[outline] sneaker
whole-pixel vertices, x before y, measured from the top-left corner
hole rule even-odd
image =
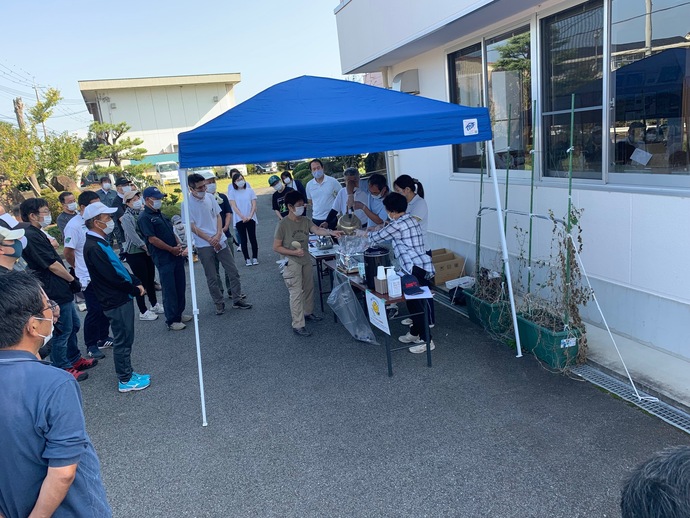
[[[401,321],[401,324],[406,326],[410,326],[413,324],[413,320],[410,318],[406,318]]]
[[[77,309],[81,312],[87,311],[86,310],[87,308],[85,303],[84,302],[80,302],[78,303],[77,304]]]
[[[387,315],[389,319],[395,318],[398,315],[399,311],[397,305],[398,304],[391,304],[386,306]]]
[[[142,377],[136,377],[132,375],[129,381],[125,383],[121,382],[122,381],[118,382],[118,391],[122,393],[125,392],[142,390],[150,386],[150,379]]]
[[[413,335],[409,332],[404,335],[399,337],[398,340],[403,343],[407,343],[420,344],[425,342],[419,338],[421,337]]]
[[[152,321],[157,319],[158,318],[158,314],[149,309],[144,313],[140,313],[139,320],[146,321]]]
[[[73,375],[75,379],[79,382],[87,379],[88,377],[88,373],[79,371],[73,368],[69,368],[67,369],[63,369],[67,372]]]
[[[247,298],[247,295],[243,293],[238,297],[242,300],[243,300]],[[231,292],[228,292],[228,297],[229,299],[233,299],[233,296]]]
[[[241,252],[242,251],[241,246],[237,246],[237,247],[236,251],[239,252]]]
[[[171,330],[175,331],[182,330],[186,328],[185,324],[181,322],[175,322],[169,325],[168,324],[168,329]]]
[[[190,315],[186,314],[182,314],[181,317],[181,322],[188,322],[192,320],[194,318]]]
[[[252,308],[252,304],[246,302],[240,299],[239,301],[233,302],[232,308],[235,309],[250,309]]]
[[[307,337],[311,336],[311,332],[310,332],[304,327],[300,327],[302,328],[293,328],[293,332],[298,335],[303,337]]]
[[[149,310],[152,311],[157,314],[164,314],[164,309],[161,303],[158,303]]]
[[[252,266],[252,261],[249,259],[247,259],[245,263],[245,264],[247,267]]]
[[[162,291],[162,287],[160,283],[156,282],[155,281],[154,286],[155,290],[158,291]]]
[[[83,371],[91,368],[96,366],[99,360],[95,359],[89,359],[81,357],[77,361],[73,363],[72,368],[78,371]]]
[[[133,378],[150,380],[150,375],[148,374],[140,374],[133,371],[131,374],[132,379]]]
[[[221,304],[216,304],[216,315],[221,315],[225,313],[225,304],[223,303],[219,303]]]
[[[114,344],[114,339],[109,337],[103,340],[99,340],[97,343],[98,348],[101,349],[112,348]]]
[[[304,319],[308,321],[319,321],[323,320],[323,317],[315,315],[316,314],[307,314],[309,315],[304,315]]]
[[[90,358],[101,359],[105,358],[105,354],[102,353],[98,347],[99,346],[90,346],[88,349],[87,354]]]
[[[409,348],[409,352],[418,354],[419,353],[425,353],[427,349],[427,345],[426,343],[423,343],[418,345]],[[435,345],[432,339],[430,342],[430,350],[434,350],[435,349]]]
[[[257,258],[253,258],[252,261],[252,265],[258,265],[259,263]]]

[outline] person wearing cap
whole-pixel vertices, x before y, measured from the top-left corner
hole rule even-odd
[[[227,237],[222,231],[222,221],[220,215],[220,208],[212,195],[206,192],[206,180],[199,174],[189,174],[188,181],[190,195],[188,208],[192,234],[199,259],[203,267],[207,282],[209,292],[216,306],[216,314],[221,316],[225,311],[225,305],[223,301],[223,294],[218,285],[218,272],[216,268],[217,261],[221,263],[229,276],[231,293],[233,294],[233,309],[250,309],[252,305],[242,300],[239,274],[232,254],[229,249]]]
[[[77,203],[74,194],[68,191],[63,191],[58,197],[58,198],[63,210],[58,216],[56,220],[57,225],[64,237],[64,230],[67,224],[77,213]]]
[[[6,273],[13,270],[16,262],[22,255],[23,247],[21,240],[25,235],[25,230],[17,227],[11,228],[4,220],[0,220],[0,274]]]
[[[0,514],[7,518],[34,516],[107,517],[112,516],[101,477],[99,459],[86,431],[81,391],[72,376],[37,359],[39,349],[54,332],[54,307],[35,277],[25,272],[10,272],[0,276],[0,317],[2,324],[0,331],[0,375],[3,385],[0,397],[0,435],[2,442],[0,453]]]
[[[175,235],[170,219],[161,212],[162,200],[165,195],[157,187],[151,186],[143,190],[144,210],[140,213],[137,225],[142,235],[146,240],[149,253],[158,271],[162,288],[164,312],[166,324],[170,330],[182,330],[186,328],[185,322],[191,321],[192,317],[183,313],[186,303],[185,297],[186,281],[184,265],[186,253],[186,247],[182,245]]]
[[[126,260],[135,276],[140,279],[146,292],[151,308],[147,309],[145,297],[140,295],[136,297],[137,304],[139,311],[139,319],[143,321],[152,321],[157,319],[159,314],[165,313],[163,307],[157,300],[155,285],[155,266],[147,250],[146,242],[137,227],[137,222],[140,214],[143,209],[143,202],[139,190],[131,190],[124,195],[125,212],[120,219],[124,235],[124,243],[123,247]]]
[[[27,246],[21,255],[42,283],[49,298],[55,301],[60,306],[60,316],[57,325],[61,333],[54,335],[50,356],[53,365],[69,372],[80,382],[89,376],[83,371],[96,365],[98,360],[82,358],[78,346],[78,333],[81,323],[74,301],[74,294],[82,290],[79,280],[66,269],[57,253],[41,230],[42,226],[46,226],[50,218],[50,212],[47,201],[41,198],[33,198],[23,201],[20,207],[22,220],[30,224],[25,230]]]
[[[139,295],[143,296],[146,292],[140,280],[128,272],[107,241],[107,236],[116,228],[112,218],[116,212],[116,208],[106,206],[99,201],[85,207],[82,216],[88,229],[84,246],[84,258],[97,299],[110,323],[113,333],[113,358],[118,380],[118,392],[141,391],[150,385],[150,376],[146,374],[139,374],[133,371],[131,361],[131,351],[134,339],[134,309],[133,298]]]
[[[339,190],[327,219],[329,228],[336,229],[338,217],[347,214],[352,208],[355,216],[362,222],[362,227],[366,228],[367,224],[367,217],[365,213],[362,209],[355,209],[354,206],[357,201],[361,203],[366,203],[368,198],[366,192],[360,188],[360,175],[357,169],[353,167],[345,168],[344,174],[345,186]]]
[[[404,274],[415,276],[420,286],[433,286],[435,270],[431,258],[426,252],[424,244],[424,233],[417,219],[406,212],[408,207],[406,198],[401,194],[394,192],[387,194],[383,201],[390,223],[381,229],[368,233],[369,243],[374,244],[392,240],[394,252]],[[427,299],[413,299],[406,301],[408,310],[412,316],[412,325],[409,332],[399,338],[400,342],[413,344],[408,350],[413,353],[421,353],[426,352],[426,343],[422,335],[424,331],[424,320],[423,311],[427,311]],[[431,351],[435,348],[434,342],[429,335]]]
[[[83,335],[88,357],[100,359],[106,357],[100,350],[112,346],[113,340],[109,335],[110,325],[95,294],[87,267],[84,260],[83,251],[86,239],[87,229],[82,214],[87,206],[101,201],[95,192],[87,190],[81,193],[78,198],[79,212],[66,226],[64,236],[64,257],[73,269],[82,286],[87,312],[83,322]]]
[[[295,189],[289,187],[276,175],[272,175],[268,180],[269,185],[275,190],[272,196],[272,207],[279,221],[288,215],[289,211],[285,202],[285,195]]]
[[[108,176],[100,177],[100,188],[96,191],[102,203],[109,207],[113,205],[117,196],[117,191],[112,190],[112,186],[110,178]]]

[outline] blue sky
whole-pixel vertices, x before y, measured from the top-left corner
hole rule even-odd
[[[4,21],[1,39],[3,51],[0,57],[0,120],[14,122],[12,99],[19,95],[28,106],[36,100],[31,83],[59,88],[65,100],[47,124],[49,130],[86,132],[90,119],[78,89],[78,80],[218,73],[240,73],[243,81],[234,89],[237,102],[245,100],[275,83],[305,74],[340,78],[341,74],[334,10],[338,0],[249,0],[139,1],[99,2],[78,0],[70,2],[6,0],[0,3],[0,16]]]

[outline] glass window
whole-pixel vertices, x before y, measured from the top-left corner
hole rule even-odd
[[[449,63],[451,87],[451,102],[467,106],[483,106],[483,74],[481,44],[479,43],[448,55]],[[453,145],[453,168],[455,172],[464,171],[480,173],[482,154],[482,143],[469,143],[467,144]]]
[[[610,115],[610,173],[647,173],[689,175],[690,149],[688,142],[688,118],[690,114],[690,38],[688,21],[690,17],[690,2],[682,0],[611,0],[611,53],[610,84],[614,101]]]
[[[528,26],[486,41],[486,63],[488,74],[489,106],[493,132],[497,169],[532,169],[532,118],[530,32]]]
[[[566,176],[568,169],[567,152],[570,142],[570,122],[571,98],[574,93],[576,113],[574,131],[573,178],[601,179],[602,175],[601,139],[603,76],[603,1],[592,1],[544,19],[542,23],[543,89],[543,102],[542,111],[544,134],[544,176]]]

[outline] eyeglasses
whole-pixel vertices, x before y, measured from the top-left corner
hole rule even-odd
[[[45,307],[41,309],[41,314],[47,310],[51,310],[51,313],[54,313],[55,309],[59,306],[56,302],[52,300],[48,300],[48,306]]]

